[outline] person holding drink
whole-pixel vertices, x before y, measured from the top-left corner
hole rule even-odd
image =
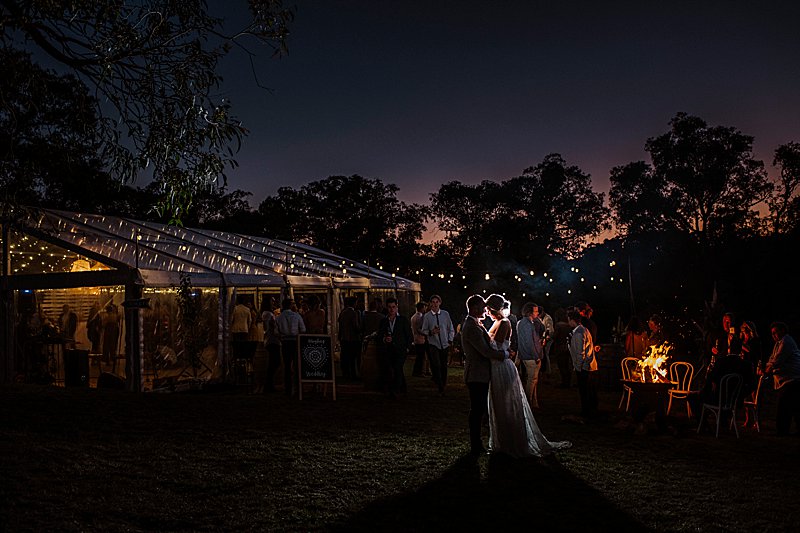
[[[447,365],[449,357],[449,349],[455,335],[455,330],[449,313],[441,308],[442,301],[440,296],[434,294],[430,299],[430,309],[423,317],[421,329],[422,334],[426,336],[428,341],[428,353],[433,380],[438,388],[440,395],[443,394],[447,379]]]
[[[386,391],[391,398],[395,398],[397,394],[406,392],[406,383],[403,370],[407,354],[413,342],[413,337],[409,320],[398,313],[398,301],[394,298],[388,298],[386,302],[387,315],[381,319],[377,333],[379,358],[381,365]]]

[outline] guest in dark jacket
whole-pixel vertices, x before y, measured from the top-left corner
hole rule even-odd
[[[381,319],[377,333],[379,360],[387,392],[393,399],[396,394],[406,392],[406,383],[403,369],[408,352],[414,342],[409,320],[405,317],[398,314],[398,304],[396,298],[390,298],[386,300],[387,316]]]

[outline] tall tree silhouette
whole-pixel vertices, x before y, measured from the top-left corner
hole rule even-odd
[[[752,234],[757,228],[759,216],[754,208],[769,198],[772,188],[762,162],[753,158],[752,151],[753,138],[732,127],[710,126],[700,118],[679,112],[670,122],[670,129],[667,133],[647,140],[644,148],[651,155],[655,183],[663,187],[664,197],[669,200],[662,205],[676,213],[661,213],[664,219],[674,221],[681,230],[692,233],[703,246],[735,235]],[[639,198],[632,194],[624,202],[638,202]],[[624,211],[617,210],[618,216]]]
[[[34,2],[18,0],[1,0],[2,47],[35,50],[39,56],[46,55],[57,65],[59,72],[72,74],[94,90],[94,110],[98,117],[98,137],[102,158],[113,176],[127,183],[146,171],[160,186],[160,209],[178,219],[190,203],[194,192],[224,177],[224,169],[235,165],[234,152],[247,132],[234,115],[229,101],[216,93],[221,79],[217,71],[218,60],[231,51],[245,48],[244,38],[268,45],[270,52],[283,50],[292,12],[282,7],[281,0],[249,0],[251,19],[242,30],[226,33],[223,19],[212,15],[206,2],[195,0],[177,1],[167,0],[102,2],[95,0],[77,0],[69,2]],[[47,94],[37,100],[37,104],[46,104]]]
[[[259,212],[266,222],[265,233],[273,237],[305,242],[340,255],[373,262],[381,260],[389,264],[406,265],[420,250],[418,242],[425,228],[425,215],[421,206],[400,201],[397,197],[398,187],[393,184],[385,184],[380,180],[354,176],[333,176],[307,184],[298,189],[282,186],[275,196],[267,197],[259,206]]]
[[[431,209],[439,228],[447,235],[438,245],[462,259],[462,266],[468,269],[497,268],[500,263],[520,263],[529,267],[547,264],[546,257],[552,254],[576,255],[583,247],[587,238],[598,235],[609,227],[608,210],[604,205],[604,194],[592,191],[590,176],[574,165],[570,165],[558,154],[549,154],[540,164],[525,169],[521,175],[501,182],[485,181],[477,185],[466,185],[456,181],[444,184],[431,197]]]
[[[800,198],[797,194],[800,184],[800,143],[790,142],[778,147],[775,151],[773,165],[779,168],[780,174],[774,196],[769,201],[773,229],[775,233],[785,233],[797,230],[800,226]]]

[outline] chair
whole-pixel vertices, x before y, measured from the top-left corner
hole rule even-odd
[[[742,384],[742,379],[740,375],[736,374],[726,374],[721,379],[718,387],[719,395],[718,404],[713,404],[703,403],[703,406],[697,431],[698,435],[705,419],[705,412],[707,409],[715,415],[716,419],[716,437],[718,437],[721,418],[724,412],[729,411],[731,414],[731,423],[738,439],[739,438],[738,429],[736,422],[736,405]]]
[[[673,362],[669,368],[670,381],[677,383],[677,388],[668,390],[669,400],[667,410],[667,416],[670,413],[673,399],[679,399],[686,400],[687,416],[691,418],[692,414],[690,405],[688,401],[689,394],[694,372],[693,366],[687,362]]]
[[[746,413],[752,413],[755,430],[760,433],[759,420],[759,408],[760,394],[764,380],[765,382],[765,376],[761,375],[758,380],[757,387],[753,395],[753,400],[744,400],[743,405]]]
[[[631,380],[632,372],[637,367],[639,359],[632,357],[626,357],[621,360],[621,364],[622,380]],[[625,412],[629,411],[631,396],[634,393],[631,387],[623,383],[623,390],[618,409],[621,409],[623,402],[627,399]]]

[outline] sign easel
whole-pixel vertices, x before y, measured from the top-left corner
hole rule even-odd
[[[335,367],[332,346],[332,335],[308,334],[301,334],[298,338],[298,357],[297,364],[299,384],[299,399],[303,400],[303,383],[325,384],[325,394],[327,394],[327,383],[332,384],[333,400],[336,401]]]

